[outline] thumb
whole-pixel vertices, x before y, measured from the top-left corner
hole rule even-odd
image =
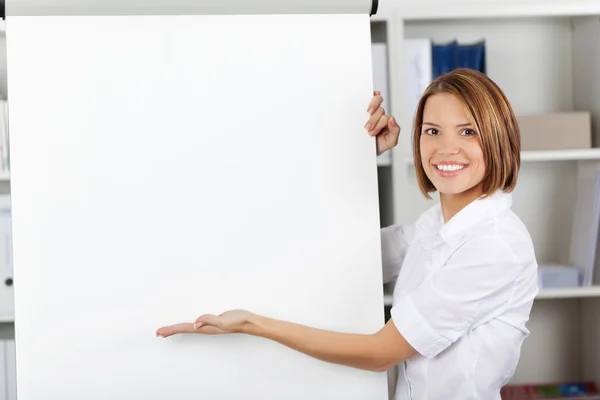
[[[212,326],[219,327],[219,320],[218,316],[210,314],[204,314],[196,319],[194,323],[194,328],[197,329],[203,326]]]
[[[397,125],[394,117],[390,117],[388,121],[388,127],[391,131],[392,130],[397,128]]]

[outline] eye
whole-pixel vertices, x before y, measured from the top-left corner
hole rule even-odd
[[[472,129],[466,128],[468,129],[464,129],[462,132],[463,135],[468,136],[476,135],[476,132]]]
[[[428,128],[430,129],[425,130],[425,134],[426,133],[430,135],[437,135],[438,133],[437,129],[433,128]]]

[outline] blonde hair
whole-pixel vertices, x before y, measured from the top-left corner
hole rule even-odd
[[[445,93],[455,96],[462,104],[468,119],[475,129],[481,141],[485,165],[485,172],[482,187],[484,197],[500,189],[510,193],[516,184],[520,166],[520,130],[513,110],[502,90],[488,77],[479,71],[464,68],[460,68],[441,75],[431,82],[422,95],[418,104],[413,125],[413,155],[417,178],[420,189],[426,198],[432,198],[428,193],[436,191],[435,187],[426,175],[421,162],[420,141],[424,110],[427,99],[434,94]]]

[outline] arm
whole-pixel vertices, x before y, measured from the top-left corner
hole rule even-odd
[[[251,315],[241,331],[245,333],[269,339],[313,357],[324,361],[372,371],[385,371],[415,354],[415,351],[402,336],[391,321],[375,334],[356,334],[342,333],[317,329],[289,322],[277,320],[257,315]]]
[[[391,321],[375,334],[359,334],[343,333],[319,329],[254,314],[244,310],[232,310],[218,315],[205,314],[201,316],[193,323],[181,323],[160,328],[156,331],[157,336],[165,338],[172,335],[193,333],[212,334],[242,333],[272,340],[290,348],[323,361],[371,371],[384,371],[413,356],[416,352],[401,335]]]

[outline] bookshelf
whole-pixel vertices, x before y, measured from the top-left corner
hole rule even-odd
[[[7,95],[6,90],[7,86],[6,65],[6,24],[4,20],[0,20],[0,98],[5,99]],[[0,316],[0,341],[4,339],[14,339],[14,333],[13,316]],[[10,174],[0,172],[0,195],[10,194]],[[5,282],[0,282],[3,286]],[[4,361],[0,360],[0,364]]]
[[[410,223],[437,200],[427,201],[420,194],[415,177],[410,135],[414,110],[407,106],[405,89],[410,86],[404,74],[404,64],[408,59],[404,44],[405,39],[430,39],[437,43],[447,43],[455,39],[464,44],[485,40],[487,73],[505,91],[517,114],[588,111],[592,114],[592,148],[522,152],[522,166],[518,184],[513,196],[513,209],[527,225],[535,245],[538,262],[566,264],[570,248],[571,228],[576,212],[576,180],[583,166],[600,164],[600,48],[597,44],[600,39],[600,2],[587,0],[531,0],[527,1],[499,0],[476,1],[468,0],[390,0],[386,12],[388,34],[392,111],[402,125],[400,142],[392,154],[392,196],[394,223]],[[541,289],[534,304],[529,324],[531,334],[523,346],[520,361],[511,383],[524,384],[589,380],[600,383],[600,280],[596,279],[593,286],[558,289]],[[393,285],[385,285],[384,290],[386,307],[391,305]]]

